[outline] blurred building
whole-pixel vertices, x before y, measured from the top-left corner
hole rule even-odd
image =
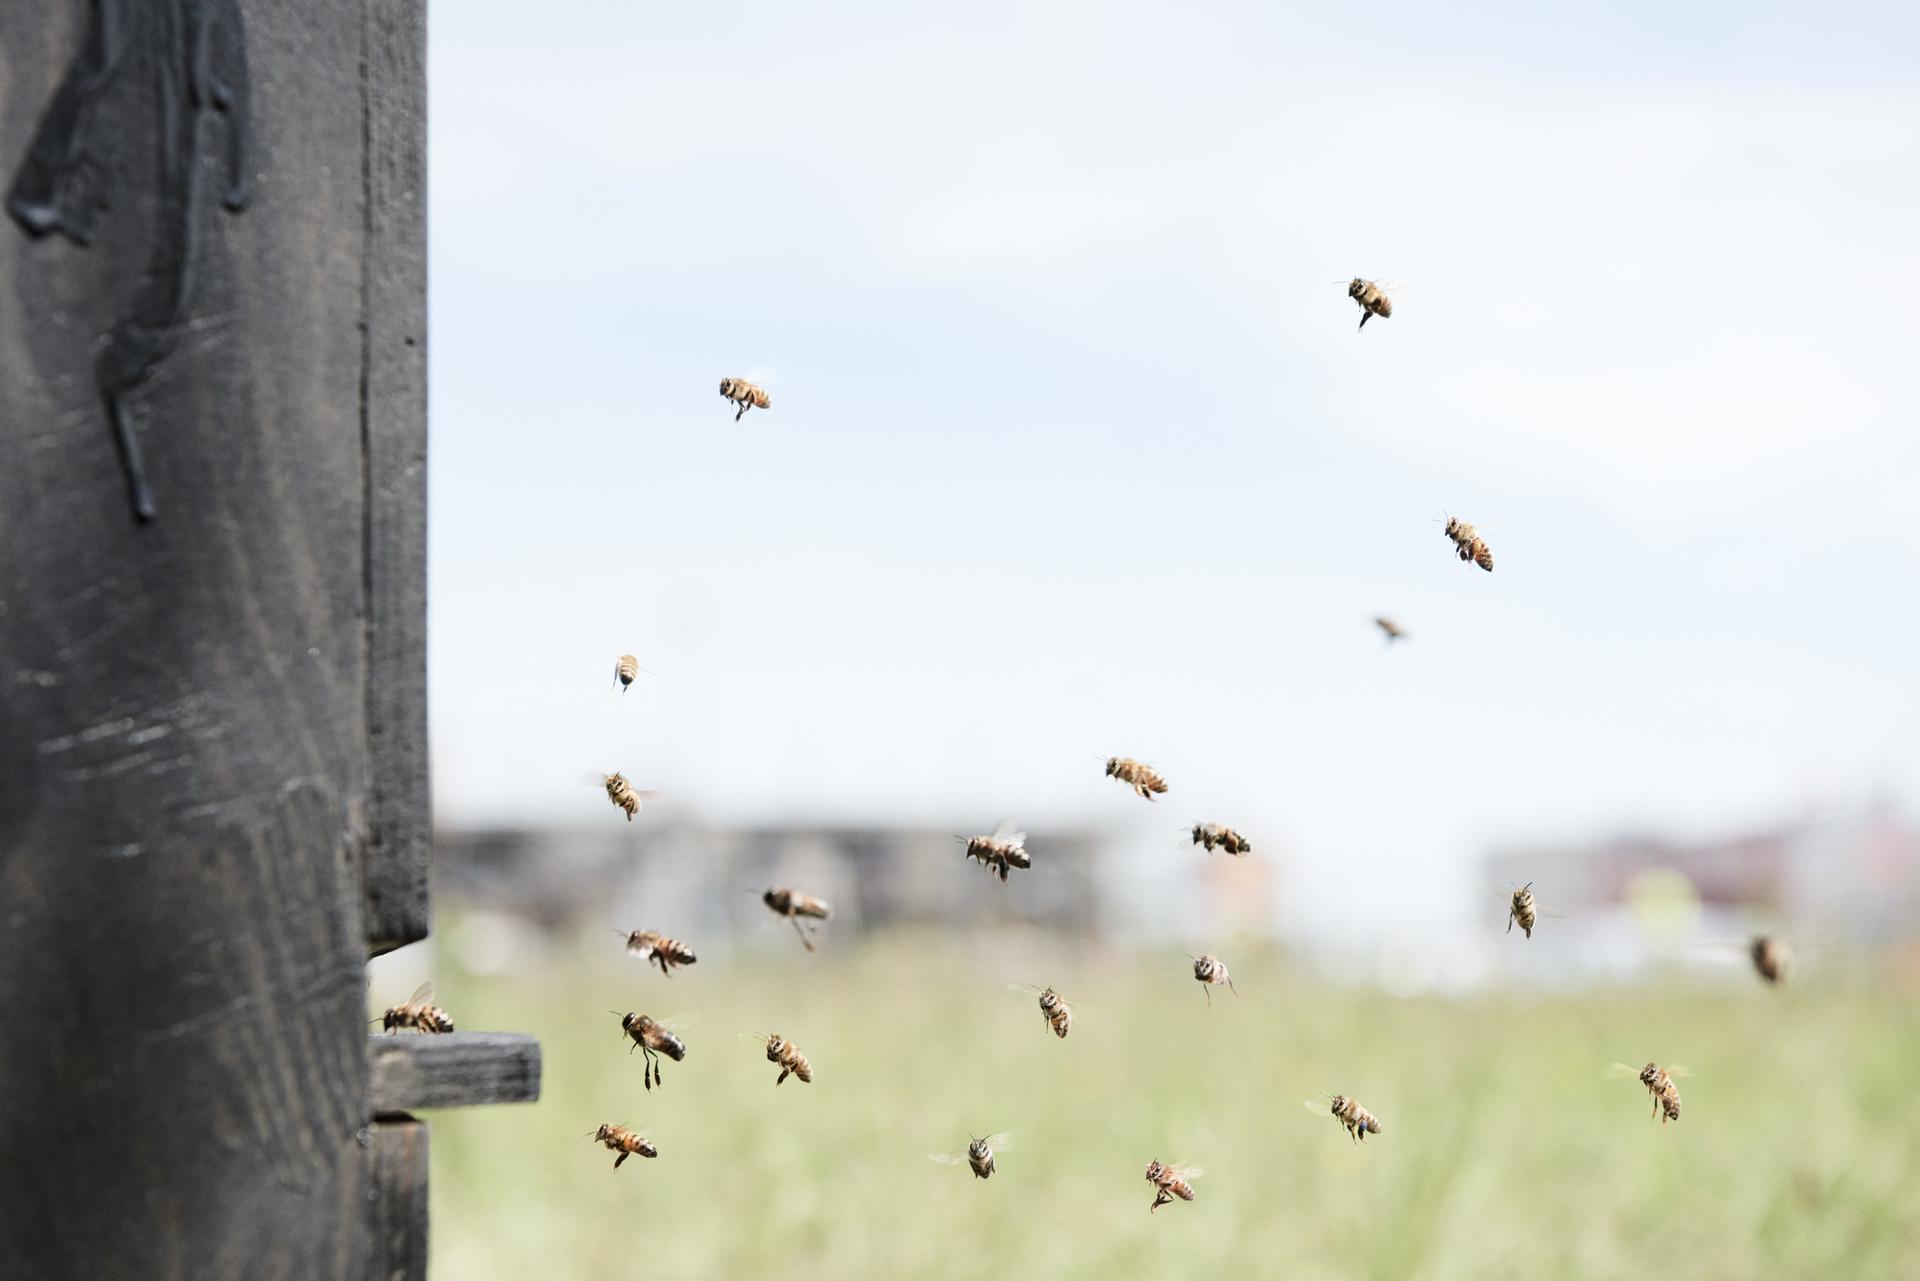
[[[1495,853],[1484,862],[1484,886],[1503,887],[1531,883],[1540,905],[1562,915],[1538,925],[1526,968],[1547,979],[1632,974],[1659,960],[1737,967],[1745,962],[1739,946],[1753,932],[1773,932],[1845,946],[1882,944],[1913,935],[1920,917],[1920,832],[1882,801],[1833,815],[1696,841],[1624,835],[1584,845],[1519,846]],[[1505,901],[1493,892],[1489,914],[1504,918]]]
[[[1035,867],[1014,872],[1011,886],[968,859],[952,832],[924,829],[812,826],[722,829],[683,823],[646,824],[607,823],[590,829],[442,830],[435,839],[435,893],[444,903],[516,921],[554,938],[571,934],[584,918],[604,917],[608,928],[659,928],[701,940],[703,952],[757,944],[792,946],[792,927],[765,909],[759,897],[768,886],[788,886],[829,900],[835,912],[829,930],[836,934],[903,926],[972,927],[1021,924],[1067,935],[1088,935],[1100,929],[1111,906],[1098,867],[1103,843],[1094,833],[1053,830],[1029,843]]]

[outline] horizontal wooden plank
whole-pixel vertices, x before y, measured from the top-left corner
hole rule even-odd
[[[492,1032],[458,1032],[441,1035],[404,1033],[370,1035],[373,1114],[384,1117],[417,1109],[535,1101],[540,1097],[541,1050],[537,1039],[523,1034]]]

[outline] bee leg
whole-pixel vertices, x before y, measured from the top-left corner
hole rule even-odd
[[[1205,995],[1208,1007],[1210,1008],[1210,984],[1203,984],[1203,995]]]
[[[630,1153],[623,1151],[617,1156],[614,1167],[617,1169],[626,1160]]]
[[[782,1084],[789,1074],[792,1069],[784,1068],[776,1080],[776,1086]]]
[[[798,918],[790,915],[790,919],[806,950],[812,952],[816,950],[813,942],[809,939]]]
[[[1510,914],[1506,929],[1506,933],[1510,935],[1514,923],[1514,919]]]
[[[740,406],[736,414],[736,422],[738,422],[747,410],[747,405],[744,401]]]

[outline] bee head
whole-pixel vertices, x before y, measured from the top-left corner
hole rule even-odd
[[[780,1036],[776,1034],[768,1036],[766,1044],[768,1060],[776,1060],[786,1047],[786,1041]]]
[[[644,1017],[629,1011],[622,1019],[623,1031],[631,1032],[634,1027],[644,1021]]]
[[[1105,761],[1105,775],[1111,777],[1116,774],[1118,766],[1118,758],[1110,757]]]
[[[726,396],[730,394],[734,385],[734,380],[731,378],[724,378],[720,381],[719,388],[720,395]]]
[[[1641,1071],[1639,1079],[1645,1084],[1651,1088],[1659,1081],[1661,1070],[1657,1064],[1650,1062]]]
[[[603,1142],[611,1136],[614,1128],[611,1124],[603,1123],[598,1129],[594,1136],[596,1140]]]
[[[763,902],[770,908],[778,910],[778,905],[779,891],[770,887],[763,894]]]
[[[1043,1009],[1051,1010],[1059,1005],[1060,999],[1059,994],[1049,987],[1042,992],[1039,998],[1039,1004]]]
[[[1166,1168],[1159,1160],[1153,1160],[1147,1165],[1145,1178],[1149,1181],[1157,1184],[1165,1176]]]
[[[969,1153],[976,1158],[983,1159],[989,1155],[990,1150],[984,1139],[974,1137],[969,1144]]]
[[[1334,1095],[1331,1099],[1331,1112],[1337,1116],[1341,1115],[1345,1110],[1348,1102],[1344,1096]]]
[[[1349,289],[1349,297],[1358,298],[1364,291],[1366,287],[1366,283],[1363,278],[1356,277],[1350,282]]]

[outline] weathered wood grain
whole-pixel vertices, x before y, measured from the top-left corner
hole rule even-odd
[[[366,710],[373,784],[366,886],[368,947],[374,955],[426,937],[429,927],[428,871],[431,838],[426,715],[426,323],[425,0],[369,0],[365,8],[366,222],[362,264],[366,307],[363,412],[365,477],[368,700]]]
[[[429,1133],[426,1124],[407,1117],[371,1126],[369,1196],[372,1219],[365,1276],[370,1281],[414,1281],[427,1275],[429,1226],[428,1185],[429,1161]]]
[[[373,1106],[376,1116],[396,1115],[416,1109],[536,1101],[540,1091],[541,1053],[537,1039],[525,1035],[495,1032],[458,1032],[441,1035],[409,1033],[377,1034],[369,1038]]]
[[[176,45],[214,5],[195,0],[118,3],[132,51],[95,133],[112,196],[83,245],[0,222],[0,1022],[0,1277],[361,1278],[376,1234],[365,1133],[372,1107],[362,1005],[368,940],[413,937],[425,928],[423,871],[409,874],[415,905],[370,930],[366,852],[425,847],[419,370],[418,162],[394,142],[418,107],[419,5],[387,0],[243,2],[250,89],[249,208],[236,217],[211,198],[190,199],[192,272],[178,313],[139,303],[183,202],[161,184],[186,73]],[[88,0],[0,0],[0,175],[11,178],[88,27]],[[130,309],[166,320],[165,359],[122,386],[158,510],[152,524],[137,524],[94,367],[102,342]],[[204,119],[192,191],[222,191],[230,155]],[[362,84],[412,60],[413,78],[390,98]],[[378,116],[384,161],[367,142]]]

